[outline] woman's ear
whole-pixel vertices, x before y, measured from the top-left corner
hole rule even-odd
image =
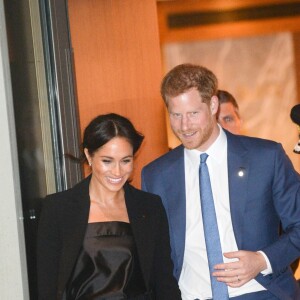
[[[88,162],[89,166],[93,165],[92,164],[91,157],[87,148],[84,148],[84,153]]]

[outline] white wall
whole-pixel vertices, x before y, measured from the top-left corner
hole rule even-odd
[[[3,0],[0,0],[0,98],[0,193],[0,289],[0,299],[10,299],[14,300],[29,299],[27,272],[26,268],[25,245],[21,201],[18,161],[17,160],[17,152],[13,108],[12,94],[8,55],[6,31]]]

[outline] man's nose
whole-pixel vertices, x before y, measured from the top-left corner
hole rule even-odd
[[[188,117],[189,116],[182,116],[181,123],[181,130],[185,131],[186,130],[189,128],[190,121]]]

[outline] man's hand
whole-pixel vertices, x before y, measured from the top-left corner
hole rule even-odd
[[[230,252],[222,254],[227,258],[232,259],[236,259],[238,261],[219,264],[215,266],[215,270],[212,275],[216,277],[218,281],[226,283],[228,286],[236,288],[241,286],[257,276],[259,273],[267,268],[267,265],[265,259],[261,253],[241,250],[241,251]]]

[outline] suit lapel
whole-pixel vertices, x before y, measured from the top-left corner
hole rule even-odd
[[[83,241],[88,221],[89,210],[90,206],[89,193],[89,188],[90,176],[78,185],[73,188],[68,195],[68,200],[63,213],[63,221],[62,242],[63,244],[62,249],[62,253],[60,263],[60,277],[59,282],[61,286],[65,286],[66,282],[70,275],[73,267],[75,263]]]
[[[233,228],[237,244],[240,250],[242,246],[244,220],[243,216],[245,211],[247,195],[248,191],[247,187],[249,172],[249,159],[247,155],[248,152],[246,148],[240,143],[240,139],[238,137],[226,132],[227,136],[228,148],[228,180],[229,190],[230,206]]]
[[[145,284],[147,289],[149,289],[149,286],[152,263],[152,256],[154,252],[154,242],[151,238],[153,235],[152,230],[153,230],[152,226],[149,226],[148,212],[146,208],[143,207],[141,199],[139,199],[137,191],[133,187],[128,184],[126,184],[124,188],[125,192],[125,200],[128,213],[129,219],[133,234],[139,258],[140,265],[144,279]]]
[[[184,150],[183,146],[180,146],[171,152],[172,156],[169,161],[168,167],[163,174],[162,180],[164,181],[165,197],[167,199],[164,204],[167,212],[170,230],[170,236],[172,248],[175,253],[172,253],[172,257],[175,264],[175,274],[178,279],[182,268],[185,247],[186,215],[186,200],[184,168]]]

